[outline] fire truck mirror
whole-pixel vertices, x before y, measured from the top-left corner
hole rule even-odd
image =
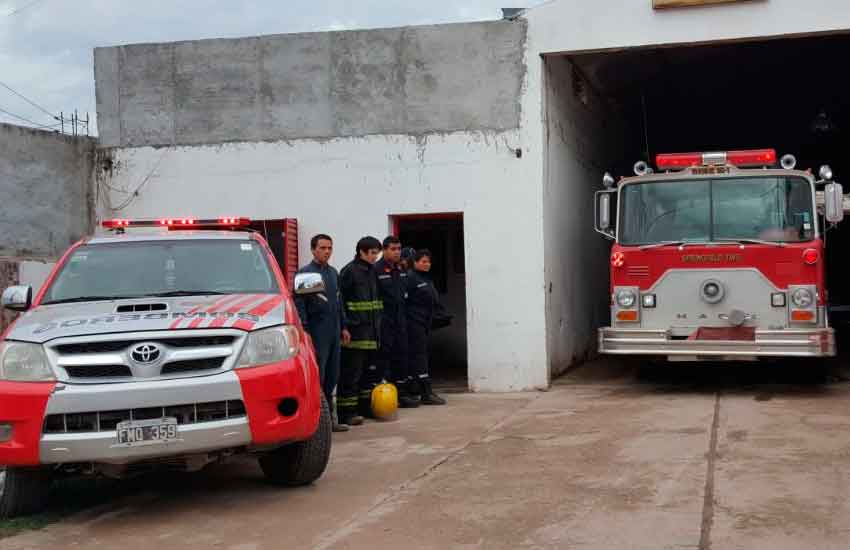
[[[828,183],[824,189],[824,212],[826,220],[831,223],[837,223],[842,221],[844,216],[843,203],[843,189],[841,184],[835,183]]]
[[[611,208],[611,199],[612,191],[600,191],[595,194],[596,204],[596,230],[609,238],[613,236],[613,228]]]

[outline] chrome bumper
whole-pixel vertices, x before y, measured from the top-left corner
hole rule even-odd
[[[170,443],[132,447],[118,445],[116,431],[76,433],[43,434],[40,444],[40,462],[44,464],[54,464],[84,462],[91,462],[115,464],[127,464],[143,460],[155,458],[199,454],[222,449],[246,446],[251,443],[251,434],[247,417],[186,425],[178,426],[178,439]]]
[[[666,330],[640,329],[623,329],[606,327],[599,330],[599,352],[604,354],[716,357],[823,357],[830,357],[836,354],[834,330],[829,328],[771,330],[757,330],[754,341],[726,340],[689,340],[673,339],[670,332]]]
[[[118,445],[116,429],[108,429],[93,431],[58,433],[43,432],[39,444],[40,462],[46,464],[86,462],[125,464],[155,458],[197,454],[218,450],[249,445],[253,439],[247,415],[178,425],[178,439],[167,443],[130,447]],[[229,371],[215,375],[178,379],[105,384],[58,384],[48,403],[46,415],[102,412],[141,408],[156,408],[190,404],[244,399],[236,373]]]

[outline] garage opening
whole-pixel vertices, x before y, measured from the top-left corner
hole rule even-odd
[[[592,191],[600,189],[601,175],[608,170],[616,177],[632,174],[636,160],[653,161],[657,153],[767,148],[797,156],[797,167],[817,172],[822,163],[831,165],[837,182],[850,185],[850,157],[847,153],[850,128],[850,95],[846,91],[849,78],[840,61],[850,54],[850,35],[822,35],[743,42],[553,55],[544,57],[547,125],[547,190],[555,201],[571,199],[568,209],[590,208]],[[850,354],[850,278],[850,264],[844,251],[850,242],[850,223],[846,222],[828,233],[828,282],[833,324],[839,331],[839,348]],[[552,296],[548,316],[550,349],[557,361],[568,362],[585,346],[588,324],[575,323],[571,333],[580,335],[573,349],[558,343],[556,336],[572,298]],[[568,288],[578,286],[594,293],[593,322],[607,318],[607,283],[600,285],[593,275],[577,281],[558,266],[547,268],[548,276]],[[557,231],[568,229],[577,230],[583,239],[593,239],[592,212],[575,214],[585,227],[567,227],[568,221],[547,221],[547,252],[570,266],[565,254],[550,246],[567,246]],[[572,249],[585,251],[582,261],[607,262],[597,243],[572,242]],[[581,187],[581,191],[558,191],[560,185]]]
[[[394,234],[398,235],[404,247],[418,249],[428,248],[433,254],[431,276],[440,295],[441,304],[451,320],[449,325],[440,327],[445,321],[437,324],[432,334],[430,365],[434,385],[442,391],[466,391],[468,387],[467,363],[466,295],[463,214],[457,213],[393,216],[392,221]]]

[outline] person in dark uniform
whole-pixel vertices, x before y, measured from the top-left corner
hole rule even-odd
[[[340,290],[345,310],[350,339],[343,347],[340,384],[337,404],[340,424],[356,425],[363,423],[363,416],[370,415],[372,388],[382,381],[375,365],[375,356],[379,346],[382,304],[380,298],[374,265],[380,253],[381,243],[376,238],[368,236],[361,238],[356,247],[354,260],[345,266],[340,273]]]
[[[406,305],[409,361],[409,373],[413,381],[414,387],[413,391],[418,394],[423,405],[445,405],[447,401],[434,393],[431,384],[429,364],[430,336],[435,312],[441,309],[438,292],[430,276],[432,253],[426,249],[421,249],[415,253],[411,259],[412,268],[408,275],[408,296]]]
[[[301,322],[311,337],[314,347],[324,394],[333,414],[333,394],[337,384],[340,372],[340,345],[349,341],[350,335],[346,328],[345,312],[341,302],[338,283],[338,273],[329,263],[333,250],[332,238],[324,234],[318,234],[311,239],[311,251],[314,259],[308,264],[300,269],[298,273],[320,273],[325,284],[325,292],[316,294],[295,296],[295,302]],[[348,431],[348,426],[334,422],[333,431]]]
[[[378,356],[378,367],[383,376],[395,384],[398,390],[399,406],[403,408],[419,407],[419,399],[410,393],[411,386],[407,366],[407,321],[405,307],[407,284],[407,272],[402,269],[400,264],[402,247],[399,239],[393,235],[384,238],[382,259],[377,262],[375,266],[383,309],[381,321],[381,338]]]

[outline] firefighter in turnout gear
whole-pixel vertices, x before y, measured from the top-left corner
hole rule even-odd
[[[341,374],[337,403],[340,422],[351,425],[362,424],[364,414],[371,406],[371,390],[382,380],[375,365],[380,336],[380,325],[382,308],[374,264],[380,252],[381,244],[375,237],[364,237],[357,243],[355,259],[343,268],[340,275],[340,290],[345,310],[350,339],[347,344],[343,344]]]
[[[401,258],[401,242],[396,236],[387,236],[383,242],[383,257],[375,264],[380,295],[384,306],[381,321],[381,338],[378,359],[378,366],[381,373],[397,386],[399,397],[399,406],[403,408],[419,407],[419,398],[411,393],[411,382],[409,378],[407,365],[408,353],[407,320],[405,306],[407,295],[407,273],[400,264]]]
[[[447,401],[434,393],[431,384],[429,364],[430,338],[435,311],[441,311],[438,292],[430,276],[432,254],[428,249],[418,250],[410,259],[411,270],[408,274],[408,296],[406,306],[409,356],[409,374],[412,380],[411,392],[418,394],[423,405],[445,405]]]

